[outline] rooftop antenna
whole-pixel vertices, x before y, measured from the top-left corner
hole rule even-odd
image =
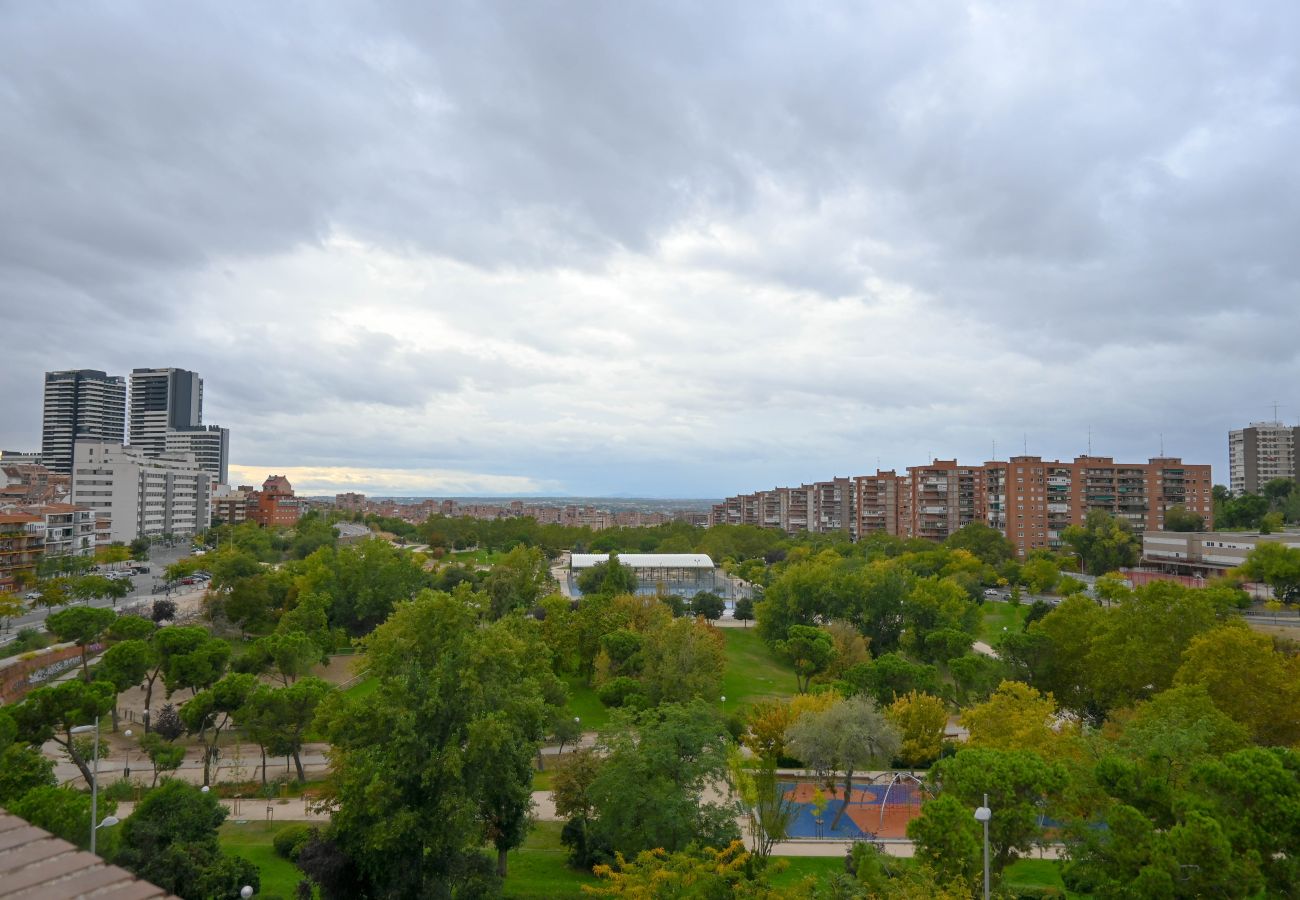
[[[992,442],[992,453],[991,460],[996,461],[997,460],[996,447],[996,442],[995,438]]]
[[[1160,441],[1159,440],[1160,448],[1160,457],[1163,458],[1165,454],[1164,449],[1163,435],[1162,431],[1159,435]]]
[[[1022,433],[1023,447],[1023,451],[1024,455],[1028,456],[1027,447],[1027,432]]]
[[[1092,455],[1091,437],[1091,429],[1089,424],[1087,434],[1087,455],[1090,456]]]

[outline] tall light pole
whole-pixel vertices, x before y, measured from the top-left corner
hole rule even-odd
[[[990,894],[989,832],[989,823],[992,814],[988,804],[988,796],[985,792],[983,803],[974,813],[974,818],[983,825],[983,852],[984,888],[983,892],[984,900],[989,900]]]
[[[97,785],[99,746],[100,741],[99,722],[100,717],[96,716],[93,725],[76,726],[69,730],[71,734],[77,734],[94,733],[94,742],[91,783],[92,793],[92,805],[90,825],[90,852],[96,855],[97,839],[97,830],[102,827],[110,827],[117,824],[119,820],[114,816],[108,816],[101,823],[98,819],[97,810]]]

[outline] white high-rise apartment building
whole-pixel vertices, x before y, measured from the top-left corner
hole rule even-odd
[[[98,521],[97,536],[100,543],[129,542],[139,536],[158,536],[166,534],[189,536],[210,527],[214,475],[201,469],[192,454],[161,454],[155,457],[147,455],[140,449],[104,441],[78,441],[72,476],[72,503],[93,510]]]
[[[228,484],[229,430],[215,425],[181,429],[169,429],[165,436],[165,448],[167,453],[192,453],[201,469],[213,474],[218,484]]]
[[[124,438],[126,421],[126,380],[120,376],[109,376],[104,371],[82,369],[45,373],[41,460],[53,472],[68,474],[72,471],[76,445],[82,437],[121,444]]]
[[[1230,489],[1235,496],[1244,492],[1259,493],[1265,484],[1276,478],[1297,478],[1300,468],[1297,464],[1300,453],[1300,427],[1292,427],[1279,422],[1258,422],[1246,428],[1230,431],[1229,440]]]

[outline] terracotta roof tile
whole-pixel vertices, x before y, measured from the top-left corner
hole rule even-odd
[[[140,900],[171,897],[166,892],[120,868],[106,864],[100,857],[81,851],[73,845],[0,809],[0,897],[27,900],[67,900],[91,896],[108,900]]]

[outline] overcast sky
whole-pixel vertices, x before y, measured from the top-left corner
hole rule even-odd
[[[1020,451],[1067,459],[1086,450],[1136,461],[1165,452],[1226,471],[1226,431],[1251,421],[1300,416],[1300,4],[1285,2],[570,3],[0,2],[0,447],[38,449],[44,370],[184,366],[205,377],[205,421],[230,427],[235,480],[286,472],[301,492],[714,496],[954,457],[974,463]]]

